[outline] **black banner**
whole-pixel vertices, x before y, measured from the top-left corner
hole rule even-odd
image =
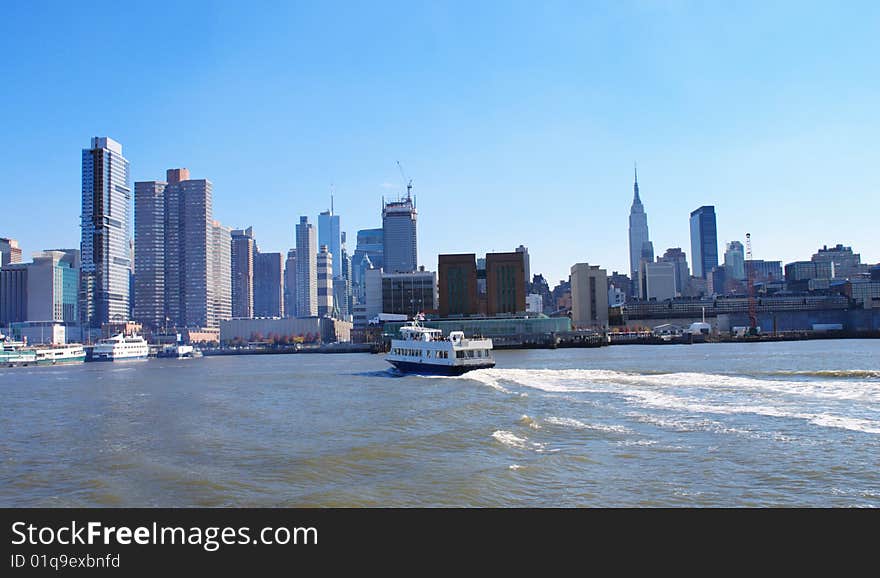
[[[324,574],[354,568],[422,574],[432,570],[466,570],[468,559],[515,570],[525,563],[547,565],[613,563],[620,569],[647,563],[665,567],[692,564],[708,555],[724,557],[726,565],[767,558],[778,560],[792,552],[828,553],[844,534],[827,530],[825,518],[841,517],[839,521],[860,526],[876,519],[876,515],[846,514],[842,511],[816,510],[450,509],[7,509],[0,511],[3,525],[3,576],[44,575],[82,571],[130,575],[134,573],[192,571],[235,573],[274,570],[320,570]],[[848,549],[857,549],[858,540],[847,542]]]

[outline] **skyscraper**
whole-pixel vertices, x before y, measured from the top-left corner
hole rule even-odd
[[[135,186],[138,206],[144,208],[144,215],[139,215],[136,230],[136,292],[146,298],[145,305],[136,304],[137,319],[147,326],[185,328],[218,327],[220,320],[231,317],[231,230],[213,219],[212,183],[205,179],[190,179],[188,169],[169,169],[166,174],[166,181],[137,182]],[[159,305],[154,301],[162,294],[161,317]],[[159,236],[164,241],[160,251]]]
[[[321,245],[320,250],[316,257],[317,273],[317,302],[318,316],[331,316],[334,312],[333,295],[333,279],[332,275],[333,261],[333,256],[329,251],[327,245]]]
[[[218,221],[212,221],[212,246],[210,252],[212,256],[210,278],[212,289],[213,328],[219,326],[221,320],[229,320],[232,316],[232,287],[231,264],[231,228],[224,226]]]
[[[708,275],[718,264],[718,246],[717,241],[716,218],[714,206],[702,206],[691,213],[690,222],[693,276],[706,279]]]
[[[296,226],[296,317],[303,317],[317,316],[318,312],[317,293],[317,237],[314,225],[309,223],[307,216],[300,216],[300,222]]]
[[[318,219],[318,246],[326,245],[333,259],[333,277],[339,277],[342,271],[340,255],[341,240],[340,219],[339,215],[334,214],[333,205],[333,200],[331,195],[331,208],[327,211],[320,213]]]
[[[0,266],[21,262],[22,252],[17,240],[8,238],[0,238]]]
[[[166,314],[165,299],[165,182],[136,182],[134,186],[135,196],[135,237],[137,241],[135,248],[134,319],[148,327],[155,328],[164,327]]]
[[[338,259],[340,261],[341,275],[333,278],[334,303],[337,313],[340,319],[349,319],[352,307],[352,269],[351,260],[346,247],[346,234],[342,231],[341,238],[340,255]],[[333,261],[335,266],[337,259],[335,255]]]
[[[254,318],[254,266],[256,246],[252,226],[242,230],[233,230],[231,234],[231,256],[232,294],[232,317],[237,318]]]
[[[690,276],[690,271],[688,265],[686,254],[678,247],[667,249],[663,256],[657,259],[660,262],[671,263],[674,267],[674,290],[676,295],[682,295],[687,292],[687,287]]]
[[[412,199],[408,194],[406,198],[396,201],[385,203],[383,207],[383,268],[387,273],[410,272],[415,271],[417,267],[417,212]]]
[[[734,280],[741,280],[745,279],[745,270],[744,266],[745,260],[744,248],[742,243],[738,241],[732,241],[727,243],[724,255],[724,265],[727,277]]]
[[[81,249],[82,263],[80,297],[80,321],[87,328],[100,328],[103,323],[126,321],[129,316],[129,279],[131,260],[129,240],[131,236],[131,190],[129,186],[129,162],[122,155],[122,145],[107,137],[93,137],[90,148],[82,150],[82,180]]]
[[[653,246],[650,241],[647,220],[647,215],[639,195],[639,188],[637,178],[637,171],[634,171],[635,178],[633,187],[634,195],[629,218],[629,238],[631,279],[638,279],[640,270],[639,264],[643,259],[649,262],[654,262]],[[638,291],[634,290],[632,295],[637,295]],[[633,282],[633,287],[637,289],[637,284]]]
[[[296,249],[292,248],[288,251],[285,263],[284,276],[284,312],[286,317],[296,317]]]
[[[254,317],[283,317],[283,306],[283,259],[281,253],[263,253],[257,252],[254,262]]]

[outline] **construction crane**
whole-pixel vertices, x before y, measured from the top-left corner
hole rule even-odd
[[[407,191],[407,199],[411,199],[412,180],[407,178],[405,174],[399,161],[396,161],[402,177],[406,185]]]
[[[748,297],[749,335],[755,335],[758,333],[757,318],[757,306],[755,294],[755,272],[751,247],[751,237],[750,233],[746,233],[746,268]]]

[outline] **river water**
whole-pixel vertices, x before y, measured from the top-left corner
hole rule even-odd
[[[825,340],[802,342],[641,346],[496,352],[497,367],[456,377],[395,376],[380,354],[301,354],[145,360],[111,364],[0,369],[0,506],[23,507],[343,506],[652,507],[880,506],[880,340]]]

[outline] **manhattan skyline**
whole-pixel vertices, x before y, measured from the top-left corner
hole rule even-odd
[[[549,3],[534,11],[524,4],[333,6],[259,6],[251,13],[224,2],[174,7],[175,21],[188,24],[189,43],[142,42],[143,35],[166,22],[171,5],[132,8],[114,16],[93,7],[50,3],[43,15],[28,6],[12,6],[0,29],[12,85],[0,98],[7,117],[1,139],[7,151],[39,151],[3,156],[3,235],[18,240],[26,258],[46,248],[79,246],[81,149],[91,136],[106,136],[124,144],[132,182],[153,180],[169,167],[183,167],[214,183],[214,218],[233,228],[252,227],[263,251],[283,253],[296,246],[294,228],[302,214],[314,223],[334,195],[335,212],[351,240],[358,230],[381,227],[381,199],[393,200],[407,192],[397,161],[412,181],[419,217],[419,264],[436,271],[438,253],[510,251],[522,243],[528,247],[534,270],[553,282],[566,278],[572,263],[587,262],[621,272],[629,271],[627,219],[632,198],[632,163],[638,161],[640,190],[656,255],[673,246],[689,250],[689,213],[704,204],[716,207],[719,251],[751,232],[754,258],[787,262],[806,259],[822,245],[851,245],[867,263],[880,261],[875,215],[880,211],[880,180],[875,169],[879,82],[875,60],[880,9],[872,3],[850,3],[842,8],[808,3],[717,5],[639,2],[616,4]],[[99,60],[93,57],[98,29],[107,47]],[[110,89],[94,92],[97,79]]]

